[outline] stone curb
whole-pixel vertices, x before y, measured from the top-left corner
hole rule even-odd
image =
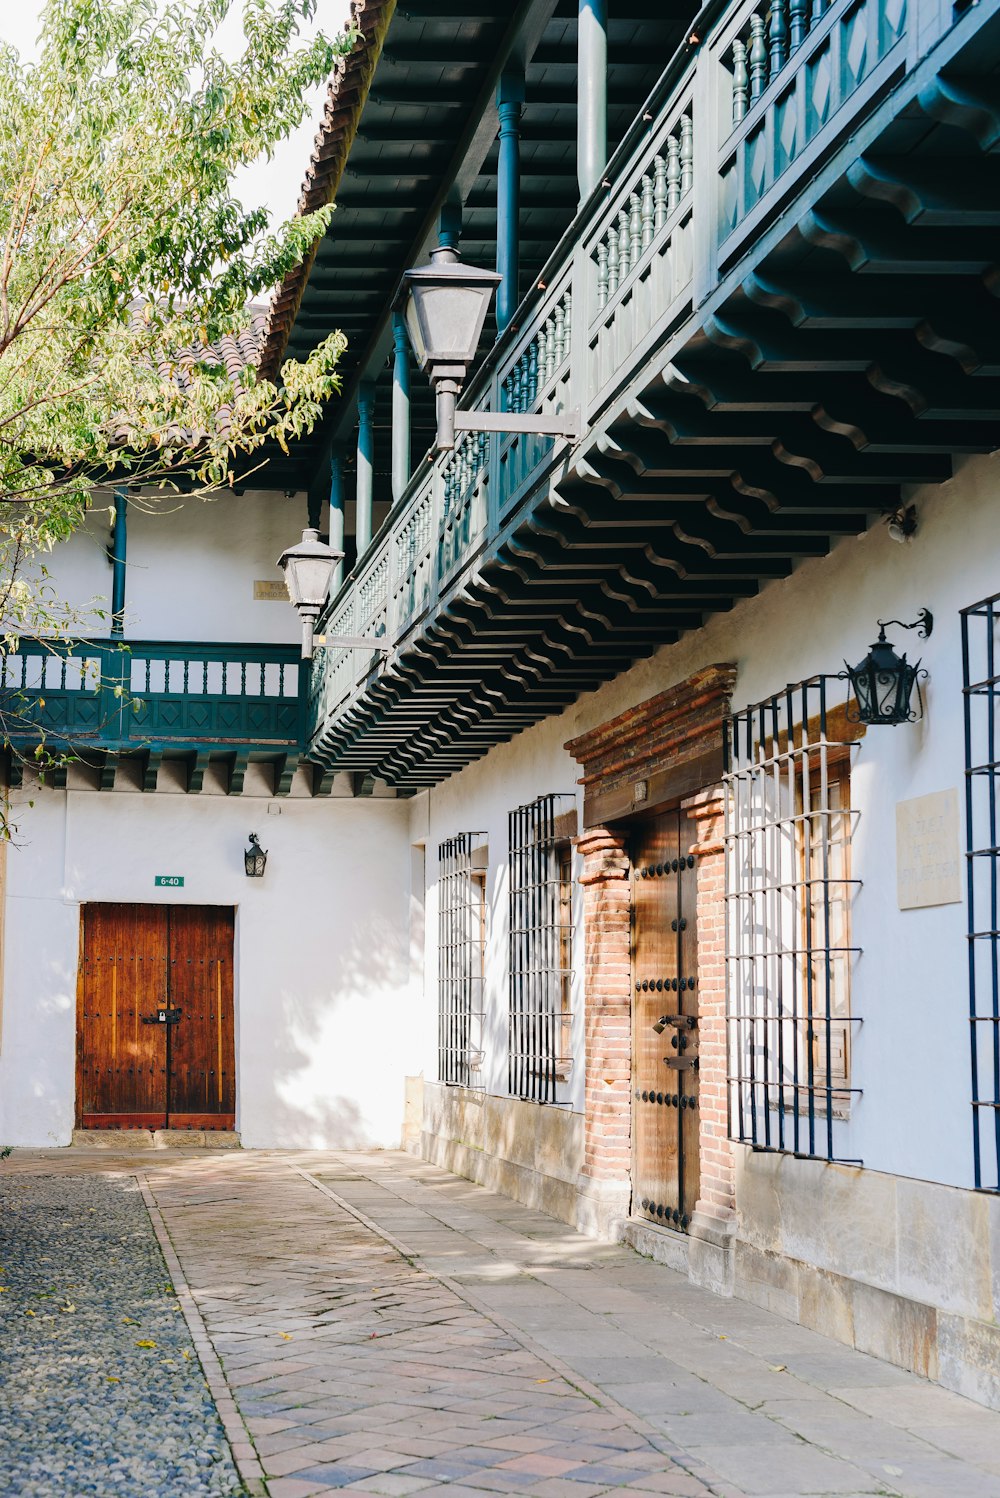
[[[267,1498],[268,1489],[252,1437],[243,1419],[191,1290],[187,1283],[165,1222],[146,1177],[137,1171],[135,1177],[163,1255],[210,1392],[217,1410],[240,1477],[253,1498]]]
[[[436,1281],[515,1341],[569,1384],[619,1420],[681,1469],[704,1484],[718,1498],[747,1498],[743,1491],[717,1475],[705,1463],[683,1451],[635,1414],[619,1404],[557,1356],[542,1347],[520,1328],[476,1296],[468,1287],[429,1267],[419,1253],[410,1248],[304,1168],[294,1165],[290,1168],[425,1274]]]

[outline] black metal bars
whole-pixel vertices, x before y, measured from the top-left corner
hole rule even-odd
[[[997,736],[1000,689],[997,658],[997,631],[1000,624],[1000,597],[999,593],[961,612],[962,630],[967,855],[968,949],[974,1168],[976,1189],[1000,1191],[1000,947],[997,784],[999,769]]]
[[[477,862],[477,852],[485,849],[486,838],[484,833],[463,833],[439,844],[438,982],[439,1004],[438,1029],[439,1081],[470,1087],[482,1064],[482,1028],[485,944],[485,856]]]
[[[836,1119],[849,1111],[851,1032],[858,1019],[850,1014],[850,971],[857,949],[850,943],[850,904],[857,881],[851,877],[850,848],[855,817],[849,798],[851,753],[857,746],[847,740],[845,715],[837,714],[838,729],[831,728],[833,677],[814,676],[730,717],[725,725],[727,966],[730,1126],[732,1136],[757,1148],[834,1160]]]
[[[559,807],[568,812],[576,806],[572,795],[548,794],[509,813],[509,1088],[512,1096],[542,1102],[557,1102],[557,1085],[565,1070],[569,1017],[568,990],[572,972],[571,931],[567,917],[566,864],[561,855],[567,840],[558,831]]]

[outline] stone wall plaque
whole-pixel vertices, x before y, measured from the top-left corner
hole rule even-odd
[[[253,597],[255,601],[276,601],[289,602],[288,593],[284,580],[255,580],[253,584]]]
[[[959,800],[956,788],[896,803],[897,897],[899,909],[911,909],[960,902],[962,898],[962,867],[959,832]]]

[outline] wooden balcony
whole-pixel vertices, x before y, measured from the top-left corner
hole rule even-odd
[[[577,413],[580,440],[470,433],[417,475],[326,614],[326,632],[388,638],[390,654],[321,647],[314,662],[308,701],[309,755],[328,768],[376,774],[405,790],[432,783],[793,567],[898,506],[902,484],[946,480],[954,453],[992,450],[1000,391],[1000,311],[985,273],[997,258],[1000,0],[957,6],[942,0],[747,0],[705,7],[699,41],[670,66],[515,319],[465,393],[466,410]]]
[[[250,762],[271,766],[274,794],[286,794],[305,745],[303,675],[297,647],[280,645],[218,644],[77,639],[72,641],[22,640],[14,652],[0,657],[0,705],[7,737],[12,748],[11,784],[21,784],[24,762],[38,745],[63,761],[45,771],[47,783],[65,786],[69,760],[93,771],[100,789],[112,789],[121,759],[137,762],[142,789],[154,790],[163,760],[182,762],[186,790],[201,791],[207,767],[213,760],[222,768],[228,793],[240,793]]]

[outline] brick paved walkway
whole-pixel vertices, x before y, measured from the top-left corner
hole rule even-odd
[[[1000,1498],[1000,1417],[923,1381],[738,1301],[723,1301],[621,1247],[595,1244],[555,1221],[400,1154],[165,1154],[118,1159],[61,1151],[44,1158],[48,1169],[125,1169],[142,1173],[179,1289],[247,1484],[276,1498],[302,1498],[340,1488],[357,1495],[528,1493],[538,1498],[587,1498],[606,1493],[795,1497],[808,1494],[898,1494],[908,1498]],[[39,1170],[38,1154],[11,1161],[15,1169]]]

